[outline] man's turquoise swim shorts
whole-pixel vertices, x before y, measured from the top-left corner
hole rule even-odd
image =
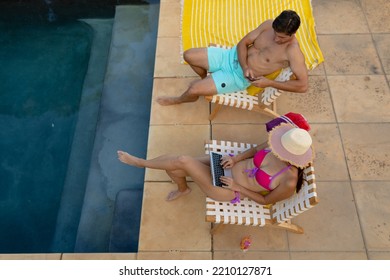
[[[241,67],[238,60],[236,46],[231,49],[225,49],[217,47],[208,47],[208,54],[209,72],[210,72],[217,89],[218,94],[229,93],[237,91],[246,89],[251,83],[245,78]]]

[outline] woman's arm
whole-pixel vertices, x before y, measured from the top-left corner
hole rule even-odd
[[[242,186],[241,185],[238,191],[243,195],[258,203],[263,205],[272,204],[290,197],[294,194],[295,190],[295,185],[287,186],[280,185],[272,191],[270,192],[266,195],[261,195],[260,193],[254,192]]]
[[[272,204],[290,197],[294,194],[296,187],[296,180],[290,177],[285,181],[283,182],[277,187],[272,191],[266,195],[263,195],[257,192],[252,191],[237,183],[230,177],[222,176],[221,181],[224,185],[224,187],[232,190],[240,192],[243,196],[247,197],[256,202],[263,205]]]
[[[234,165],[236,163],[243,160],[254,157],[254,156],[256,153],[258,151],[267,147],[267,142],[265,142],[257,146],[247,150],[245,152],[232,156],[226,156],[222,157],[221,162],[223,168],[232,168]]]

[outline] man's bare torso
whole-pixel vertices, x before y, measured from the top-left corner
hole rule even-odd
[[[272,73],[276,71],[289,65],[288,56],[288,48],[294,44],[298,44],[298,43],[295,37],[290,41],[288,43],[280,44],[274,41],[275,37],[275,32],[270,24],[270,28],[268,28],[258,35],[253,44],[248,48],[248,52],[247,61],[249,67],[255,72],[255,76],[264,76]]]

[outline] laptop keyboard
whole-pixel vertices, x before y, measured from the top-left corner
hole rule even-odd
[[[220,177],[225,175],[224,169],[222,167],[221,162],[222,154],[212,153],[212,160],[214,171],[214,177],[215,185],[220,187],[223,185],[221,181],[220,182]]]

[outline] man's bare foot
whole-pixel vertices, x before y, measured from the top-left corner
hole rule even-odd
[[[178,97],[173,97],[164,96],[160,97],[157,97],[156,102],[163,106],[167,106],[174,105],[182,103],[179,99]]]
[[[170,192],[166,198],[166,201],[171,201],[188,194],[192,191],[190,190],[192,189],[188,188],[186,190],[182,192],[178,190],[173,190],[175,191]]]
[[[131,155],[126,152],[122,151],[117,151],[118,157],[119,160],[124,163],[130,165],[138,167],[143,167],[141,164],[141,160],[143,160],[139,158]]]

